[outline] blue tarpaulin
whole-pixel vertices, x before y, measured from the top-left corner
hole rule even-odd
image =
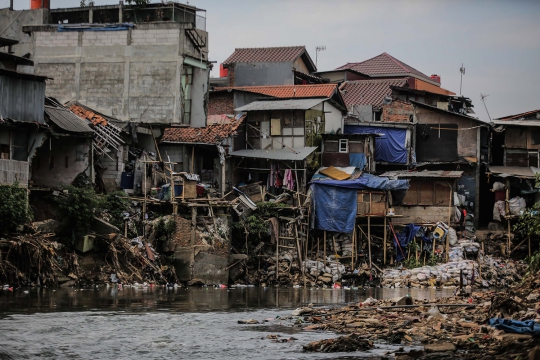
[[[345,233],[349,233],[353,231],[357,212],[357,190],[405,190],[409,188],[409,184],[407,180],[394,180],[369,174],[363,174],[358,179],[341,181],[337,180],[313,180],[311,184],[313,203],[313,207],[314,221],[313,228],[322,230]]]
[[[57,30],[59,32],[87,31],[124,31],[135,26],[131,23],[120,23],[118,24],[108,24],[104,25],[100,24],[62,24],[58,25]]]
[[[351,153],[349,154],[350,166],[354,166],[362,171],[366,164],[366,158],[365,154],[361,153]]]
[[[354,125],[346,125],[344,133],[347,134],[381,134],[383,135],[375,138],[375,159],[376,161],[393,163],[406,164],[407,162],[408,153],[406,145],[406,139],[407,129],[384,127],[378,127]]]
[[[489,320],[489,324],[499,330],[502,330],[506,332],[522,334],[527,334],[536,336],[540,335],[540,324],[535,322],[534,320],[524,321],[519,321],[510,319],[492,318]]]
[[[404,229],[399,233],[396,234],[399,241],[399,244],[402,250],[396,252],[396,261],[402,261],[406,257],[408,253],[407,246],[413,240],[417,234],[426,245],[423,249],[430,249],[433,239],[426,237],[422,231],[419,235],[418,233],[421,227],[421,226],[411,223],[406,225]],[[394,247],[399,250],[399,247],[396,241],[395,237],[393,237]]]

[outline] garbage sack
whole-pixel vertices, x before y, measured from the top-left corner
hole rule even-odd
[[[492,190],[495,191],[501,191],[506,189],[506,187],[503,183],[499,182],[495,182],[493,185],[493,186]]]
[[[506,332],[522,334],[536,335],[540,335],[540,324],[535,322],[534,320],[524,321],[519,321],[510,319],[492,318],[489,320],[489,324],[499,330],[502,330]]]
[[[456,244],[458,240],[456,232],[451,226],[448,230],[448,234],[447,235],[449,238],[449,244],[452,246]]]
[[[511,215],[520,215],[520,212],[525,210],[526,209],[526,205],[525,200],[521,197],[515,197],[509,200],[509,208]]]

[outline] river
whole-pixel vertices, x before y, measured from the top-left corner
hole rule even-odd
[[[302,352],[302,345],[314,340],[335,337],[334,333],[315,331],[303,331],[294,326],[294,319],[280,319],[289,315],[292,309],[305,305],[336,307],[370,298],[390,298],[407,295],[420,299],[451,295],[451,290],[415,289],[382,289],[352,290],[249,288],[224,289],[204,288],[175,289],[157,288],[140,289],[125,287],[120,291],[115,288],[102,287],[98,289],[58,289],[36,288],[11,292],[0,290],[0,359],[26,359],[39,358],[66,359],[293,359],[349,359],[378,358],[385,353],[400,347],[381,344],[368,353],[315,354]],[[258,325],[239,325],[238,321],[252,318],[260,321],[269,320]],[[298,339],[287,342],[274,342],[266,337],[271,334],[278,334],[280,339]]]

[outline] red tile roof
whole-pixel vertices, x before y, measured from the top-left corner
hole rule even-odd
[[[535,114],[540,113],[540,109],[536,110],[535,110],[522,113],[514,115],[507,116],[495,119],[496,120],[515,120],[523,118],[526,118],[532,115],[537,115]]]
[[[393,57],[385,52],[377,56],[362,62],[352,63],[348,63],[336,69],[338,70],[351,69],[374,77],[376,76],[387,75],[391,74],[396,75],[402,75],[404,76],[412,74],[432,82],[434,81],[433,79],[410,66]]]
[[[243,121],[244,117],[243,117],[238,120],[234,120],[228,123],[216,123],[203,128],[183,127],[166,128],[161,141],[163,142],[184,143],[197,143],[214,144],[218,143],[222,140],[236,134],[236,131]]]
[[[82,107],[78,105],[74,104],[70,106],[70,110],[77,115],[84,119],[86,119],[90,121],[95,125],[100,124],[104,126],[106,126],[108,122],[107,121],[104,117]]]
[[[223,62],[224,65],[247,62],[290,62],[294,61],[306,51],[305,46],[294,46],[290,47],[277,47],[255,48],[236,48],[233,54]]]
[[[333,95],[337,88],[337,84],[315,84],[313,85],[286,85],[264,86],[250,86],[224,87],[216,88],[215,91],[222,91],[237,90],[251,92],[279,98],[316,98],[320,97],[329,98]]]
[[[391,86],[402,87],[406,85],[408,81],[407,77],[400,79],[384,79],[362,80],[344,82],[340,89],[347,109],[349,109],[355,105],[372,105],[375,107],[380,107],[385,96],[391,95],[392,91]]]

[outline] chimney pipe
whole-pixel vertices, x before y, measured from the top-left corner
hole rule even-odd
[[[14,8],[14,0],[10,0],[10,3],[9,10],[13,10]]]

